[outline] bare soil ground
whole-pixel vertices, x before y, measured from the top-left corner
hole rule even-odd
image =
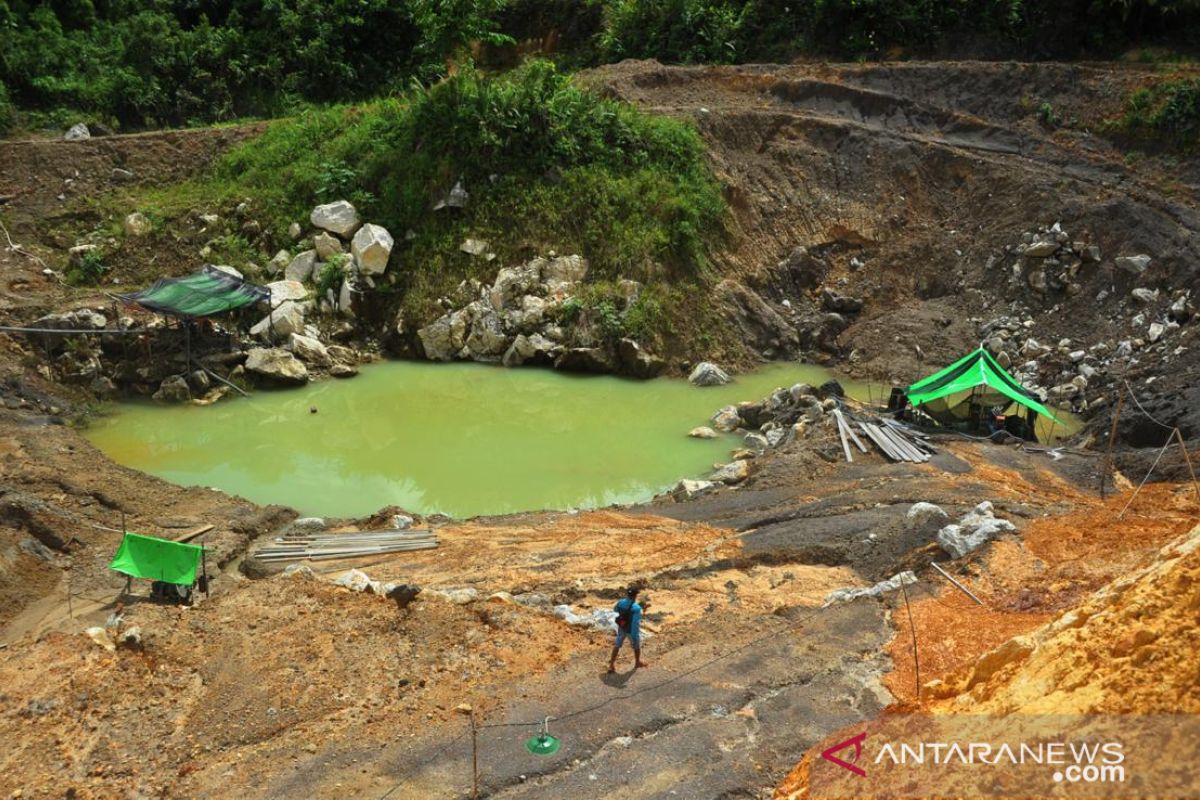
[[[1190,528],[1198,510],[1185,484],[1150,484],[1124,517],[1116,516],[1133,487],[1102,503],[1094,494],[1101,465],[1095,453],[1051,454],[955,441],[928,465],[887,464],[877,453],[843,465],[827,442],[795,441],[761,460],[748,484],[691,501],[574,515],[542,513],[438,525],[441,547],[365,565],[372,578],[416,582],[427,591],[408,609],[330,583],[350,564],[324,564],[315,574],[247,580],[236,570],[249,542],[288,527],[296,514],[201,488],[183,489],[115,465],[87,443],[70,424],[92,400],[82,389],[58,384],[26,341],[0,333],[0,759],[0,794],[16,797],[463,797],[470,792],[471,742],[460,702],[476,708],[485,797],[766,797],[814,744],[846,725],[912,701],[905,622],[894,596],[821,606],[832,589],[869,586],[907,568],[919,573],[912,610],[930,678],[955,688],[983,653],[1093,600],[1092,591],[1150,564],[1163,544]],[[819,309],[823,285],[866,299],[866,308],[820,357],[859,375],[905,383],[977,342],[981,323],[1003,314],[1029,315],[1038,340],[1085,346],[1131,336],[1130,288],[1194,289],[1199,253],[1195,163],[1170,171],[1164,155],[1128,162],[1119,144],[1099,133],[1149,72],[1110,65],[926,64],[682,69],[630,62],[594,72],[586,79],[653,111],[693,117],[707,140],[735,216],[718,266],[775,314],[744,314],[746,343],[757,351]],[[80,228],[103,229],[114,221],[86,211],[90,199],[122,190],[112,169],[130,169],[134,181],[171,183],[199,171],[253,127],[62,142],[0,142],[0,216],[16,244],[59,267]],[[141,628],[141,647],[107,650],[81,632],[106,618],[123,582],[106,569],[123,521],[131,530],[169,537],[213,523],[199,540],[214,549],[214,595],[185,610],[137,601],[123,623]],[[1049,633],[1044,657],[1028,662],[1043,685],[1074,680],[1097,707],[1157,709],[1168,695],[1189,704],[1184,639],[1140,657],[1148,642],[1121,643],[1111,672],[1102,657],[1116,633],[1096,621],[1083,644]],[[1077,296],[1033,297],[987,264],[1032,227],[1057,222],[1106,253]],[[1122,372],[1097,381],[1091,399],[1128,377],[1154,413],[1198,436],[1193,328],[1185,325]],[[42,274],[42,264],[0,242],[0,324],[24,323],[47,311],[109,303],[97,289],[76,290]],[[563,604],[580,616],[607,609],[631,581],[649,587],[647,670],[604,674],[609,635],[563,621],[552,609]],[[1019,530],[956,563],[903,521],[911,503],[931,500],[955,515],[986,499]],[[113,276],[127,284],[194,269],[197,240],[160,253],[131,246]],[[972,686],[971,700],[989,708],[1022,707],[1022,664],[1013,664]],[[1144,605],[1169,620],[1192,608],[1183,578]],[[522,744],[547,715],[564,748],[548,759],[529,756]],[[1138,281],[1112,267],[1113,255],[1150,252],[1154,264]],[[1152,697],[1131,687],[1131,669],[1162,668],[1164,691]],[[929,565],[936,559],[987,602],[984,610],[948,587]],[[1045,130],[1034,113],[1044,100],[1073,123]],[[1130,449],[1121,463],[1140,463],[1145,453]]]
[[[1158,77],[1156,70],[1124,65],[958,63],[709,67],[679,68],[632,60],[589,73],[591,83],[647,109],[693,119],[704,137],[734,213],[728,247],[716,256],[724,275],[756,292],[786,321],[820,312],[819,293],[824,286],[865,301],[865,307],[823,357],[856,375],[899,386],[950,362],[984,337],[983,325],[1004,315],[1031,319],[1025,335],[1052,346],[1065,339],[1077,350],[1146,336],[1135,315],[1154,320],[1162,309],[1138,306],[1129,295],[1137,287],[1195,294],[1200,261],[1197,160],[1137,152],[1112,128],[1133,91]],[[1103,431],[1121,379],[1133,383],[1150,410],[1190,438],[1200,435],[1200,396],[1188,376],[1200,368],[1193,326],[1185,326],[1126,364],[1115,364],[1089,380],[1086,396]],[[1075,292],[1037,292],[1010,274],[1022,233],[1058,222],[1076,240],[1101,247],[1102,262],[1082,267]],[[743,331],[760,351],[780,335],[772,319],[761,316]],[[1154,259],[1148,271],[1137,277],[1114,267],[1114,257],[1142,253]],[[1042,379],[1075,374],[1065,352],[1042,360]],[[1140,448],[1162,443],[1163,432],[1138,438],[1132,418],[1122,434]],[[1037,117],[1041,102],[1050,104],[1068,124],[1048,129]]]

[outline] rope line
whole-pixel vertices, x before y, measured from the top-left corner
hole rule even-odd
[[[381,800],[387,800],[395,791],[403,786],[405,780],[418,770],[426,766],[438,758],[444,755],[444,751],[452,747],[465,737],[470,731],[470,729],[466,729],[439,750],[429,757],[419,762],[402,774],[402,778],[378,799]]]
[[[1174,436],[1170,436],[1158,454],[1158,455],[1143,479],[1129,499],[1122,510],[1117,516],[1121,520],[1146,483],[1161,459],[1174,440]]]
[[[93,334],[97,335],[108,334],[142,334],[146,332],[139,329],[54,329],[13,326],[0,326],[0,331],[6,332],[52,334],[73,335],[86,335]]]
[[[1167,430],[1174,430],[1174,426],[1167,425],[1156,418],[1147,411],[1141,404],[1129,383],[1128,380],[1124,380],[1124,384],[1129,395],[1132,399],[1140,412],[1154,423]]]
[[[831,606],[822,606],[796,620],[785,623],[781,626],[662,681],[625,694],[614,696],[595,704],[557,717],[552,716],[548,719],[558,722],[568,720],[600,709],[613,703],[628,700],[650,691],[664,687],[703,670],[716,663],[745,651],[766,640],[776,638],[780,633],[798,627],[828,610]],[[547,721],[545,717],[535,721],[524,722],[493,723],[476,725],[476,730],[498,728],[540,727]],[[430,758],[420,762],[404,772],[398,782],[385,794],[378,800],[387,800],[413,773],[434,759]],[[469,730],[462,733],[443,748],[449,748],[465,736]]]

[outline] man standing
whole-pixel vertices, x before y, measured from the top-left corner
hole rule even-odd
[[[617,629],[615,643],[611,653],[608,673],[615,672],[615,662],[619,651],[626,638],[630,640],[635,657],[634,669],[650,666],[641,660],[640,651],[640,624],[644,609],[650,605],[648,600],[638,604],[637,599],[639,588],[632,585],[627,591],[627,596],[615,604],[614,609],[617,615],[616,621]]]

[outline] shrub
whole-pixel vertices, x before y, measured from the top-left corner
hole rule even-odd
[[[1179,146],[1189,150],[1194,149],[1200,142],[1200,78],[1186,79],[1168,79],[1138,90],[1131,95],[1127,103],[1126,112],[1117,126],[1143,139],[1155,139],[1165,144]]]
[[[92,285],[97,284],[108,270],[103,254],[98,250],[89,250],[82,255],[78,264],[70,267],[65,274],[65,280],[72,286]]]
[[[4,135],[11,131],[15,125],[16,119],[16,109],[12,104],[6,86],[0,81],[0,136]]]
[[[585,254],[598,277],[624,275],[646,279],[663,269],[676,274],[697,275],[704,269],[706,244],[720,228],[725,204],[706,164],[701,139],[690,124],[643,114],[630,107],[581,90],[548,62],[535,62],[502,78],[486,79],[468,68],[436,85],[362,107],[305,112],[295,119],[273,123],[263,135],[240,146],[219,163],[213,190],[258,196],[274,215],[272,224],[280,233],[292,219],[303,218],[314,203],[330,199],[330,188],[348,191],[350,163],[362,194],[361,212],[397,233],[412,230],[416,236],[400,255],[422,271],[460,275],[468,269],[457,245],[468,235],[490,239],[499,254],[516,256],[530,244],[544,244]],[[460,180],[471,195],[464,212],[433,211],[434,202]]]
[[[1042,102],[1038,108],[1037,115],[1039,121],[1044,127],[1051,128],[1056,128],[1060,123],[1060,117],[1055,111],[1053,105],[1048,102]]]
[[[346,273],[349,256],[345,254],[338,254],[333,257],[329,263],[322,268],[316,277],[316,294],[318,298],[325,298],[328,292],[332,291],[336,297]]]

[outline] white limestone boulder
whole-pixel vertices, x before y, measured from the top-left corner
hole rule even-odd
[[[362,226],[354,236],[351,245],[351,253],[360,272],[366,275],[378,275],[386,271],[390,254],[394,245],[394,240],[391,234],[381,226],[369,223]]]
[[[312,225],[322,230],[338,235],[344,239],[350,237],[360,226],[361,220],[355,207],[347,201],[341,200],[335,202],[321,205],[314,208],[310,215],[310,221]]]

